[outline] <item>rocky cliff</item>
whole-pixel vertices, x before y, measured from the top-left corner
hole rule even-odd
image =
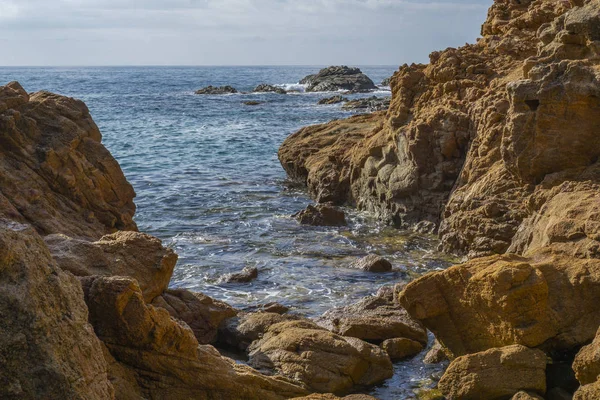
[[[465,356],[516,344],[544,350],[553,357],[558,352],[574,352],[592,340],[600,323],[600,313],[596,305],[600,298],[600,86],[600,0],[496,0],[490,9],[477,44],[431,53],[429,65],[403,65],[390,80],[393,94],[390,111],[306,128],[290,136],[280,148],[279,159],[291,178],[303,181],[317,200],[352,205],[375,214],[399,227],[439,233],[442,250],[464,255],[466,263],[422,277],[406,287],[398,298],[403,306],[433,332],[452,357]],[[482,398],[473,393],[457,396],[446,381],[446,394],[451,398]],[[586,396],[599,385],[586,378]]]

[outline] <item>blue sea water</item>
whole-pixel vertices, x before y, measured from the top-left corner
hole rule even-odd
[[[242,91],[249,91],[262,82],[302,90],[297,81],[319,70],[319,66],[296,67],[144,67],[0,68],[0,85],[17,79],[27,91],[47,90],[81,99],[86,102],[103,135],[103,142],[118,161],[137,194],[137,213],[135,218],[140,230],[159,237],[180,255],[171,286],[197,290],[241,308],[256,304],[278,301],[307,316],[315,316],[332,307],[351,303],[377,291],[380,286],[409,280],[427,271],[445,266],[444,256],[435,252],[436,239],[398,231],[380,224],[368,215],[348,209],[350,223],[348,228],[302,227],[290,216],[311,202],[304,190],[289,184],[277,158],[277,149],[287,136],[302,127],[352,115],[337,105],[317,105],[317,101],[332,93],[240,94],[216,96],[195,95],[193,91],[208,85],[231,85]],[[396,364],[396,377],[370,393],[382,399],[410,399],[414,390],[440,368],[423,366],[419,358]],[[370,274],[345,268],[351,261],[370,252],[385,255],[394,265],[394,271],[386,274]],[[239,271],[246,266],[257,266],[259,278],[250,284],[223,284],[218,281],[224,274]],[[390,76],[397,67],[367,66],[360,68],[377,83]],[[265,102],[257,106],[243,105],[250,100]],[[388,89],[382,88],[375,95],[390,96]],[[371,96],[361,94],[348,97]]]

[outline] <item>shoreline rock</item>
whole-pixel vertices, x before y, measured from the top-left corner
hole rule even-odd
[[[286,90],[280,87],[272,85],[266,84],[260,84],[252,91],[255,93],[270,93],[283,94],[287,94]]]
[[[316,204],[307,206],[307,208],[291,216],[297,219],[300,224],[318,226],[343,226],[347,225],[344,212],[340,209],[330,204]]]
[[[318,73],[304,77],[299,83],[308,85],[306,91],[309,92],[323,92],[345,90],[355,92],[366,92],[377,89],[373,81],[369,78],[358,68],[353,68],[345,66],[332,66],[320,70]]]
[[[237,89],[236,89],[229,85],[217,87],[210,85],[206,87],[201,89],[200,89],[195,92],[195,94],[200,95],[215,95],[234,94],[238,93]]]

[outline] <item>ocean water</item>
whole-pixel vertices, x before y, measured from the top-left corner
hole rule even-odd
[[[242,91],[250,91],[261,82],[302,90],[297,81],[319,70],[319,66],[296,67],[196,67],[0,68],[0,85],[17,79],[27,91],[47,90],[81,99],[86,102],[103,135],[103,142],[118,161],[137,194],[136,220],[140,230],[159,237],[180,255],[171,285],[202,292],[241,308],[276,300],[311,318],[334,306],[349,304],[377,291],[382,285],[406,282],[425,272],[447,266],[447,257],[436,252],[436,238],[398,231],[380,224],[368,215],[348,209],[349,227],[331,228],[300,226],[290,215],[306,207],[311,201],[304,189],[289,183],[277,159],[277,149],[286,137],[303,126],[351,116],[354,112],[341,110],[341,105],[317,106],[318,100],[333,93],[241,94],[214,96],[195,95],[193,91],[208,85],[231,85]],[[382,400],[412,398],[415,388],[429,384],[431,376],[439,372],[440,366],[425,366],[420,362],[424,354],[414,359],[396,364],[395,378],[369,392]],[[345,268],[351,261],[372,252],[386,256],[395,265],[392,273],[370,274]],[[247,266],[256,266],[259,271],[258,279],[249,284],[223,284],[219,279],[225,274],[238,271]],[[360,68],[378,84],[397,69],[393,66],[368,66]],[[390,96],[389,89],[381,87],[376,96]],[[243,105],[250,100],[265,102],[257,106]],[[348,97],[370,96],[374,94],[357,94]]]

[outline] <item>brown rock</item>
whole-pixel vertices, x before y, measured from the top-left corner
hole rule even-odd
[[[102,353],[102,346],[88,322],[88,315],[80,285],[76,278],[57,267],[43,241],[31,226],[0,219],[0,314],[3,320],[0,330],[0,399],[114,399],[113,387],[107,377],[107,365]]]
[[[544,398],[534,393],[530,393],[523,391],[521,391],[517,393],[510,399],[513,400],[544,400]]]
[[[28,95],[18,83],[14,82],[0,88],[0,217],[32,224],[40,234],[62,233],[74,237],[99,238],[103,235],[120,230],[138,230],[132,219],[135,209],[133,201],[135,194],[116,161],[101,143],[101,134],[93,121],[85,104],[81,101],[45,92]]]
[[[492,400],[508,398],[520,391],[529,391],[543,394],[546,390],[546,379],[545,375],[546,357],[542,351],[529,349],[519,344],[507,347],[492,349],[482,352],[456,358],[449,366],[438,385],[443,394],[450,399],[473,400],[485,399]]]
[[[593,383],[586,385],[580,387],[575,393],[572,400],[597,400],[600,396],[600,380]]]
[[[254,280],[258,277],[258,269],[255,267],[245,267],[241,272],[237,273],[228,274],[222,277],[221,282],[228,283],[248,283]]]
[[[350,264],[349,268],[358,269],[369,272],[388,272],[392,270],[392,266],[390,262],[382,257],[374,254],[371,254],[358,260]]]
[[[114,277],[85,277],[83,281],[86,302],[90,311],[90,320],[97,334],[106,345],[113,357],[125,367],[133,371],[145,397],[171,399],[227,399],[236,398],[261,399],[282,399],[305,395],[305,390],[280,377],[266,377],[248,367],[237,364],[232,360],[223,357],[211,346],[199,345],[191,329],[186,325],[181,325],[171,318],[166,310],[145,304],[139,286],[132,278]]]
[[[340,95],[324,98],[318,101],[317,105],[327,105],[336,104],[349,101],[349,99]]]
[[[368,297],[355,304],[349,306],[331,309],[324,313],[317,321],[319,325],[340,335],[354,337],[365,340],[379,342],[389,339],[400,338],[412,339],[426,346],[427,340],[427,333],[421,324],[410,317],[402,307],[381,297]]]
[[[421,343],[410,339],[402,338],[386,339],[380,346],[387,352],[393,362],[394,361],[399,360],[414,356],[422,351],[424,347]]]
[[[378,400],[372,396],[361,394],[356,394],[350,395],[343,397],[338,397],[334,395],[330,394],[313,394],[306,396],[295,399],[297,400]]]
[[[218,301],[200,293],[196,293],[181,289],[167,290],[161,295],[155,298],[152,303],[153,306],[166,309],[173,318],[184,321],[192,330],[196,338],[200,344],[214,344],[217,339],[218,328],[223,321],[233,317],[237,314],[236,310],[224,302]]]
[[[318,204],[314,206],[310,204],[307,208],[293,215],[301,224],[317,226],[342,226],[346,225],[346,221],[344,212],[336,207],[326,204]]]
[[[160,240],[142,233],[121,231],[110,235],[105,235],[97,241],[91,242],[85,240],[75,239],[60,234],[50,235],[44,238],[53,256],[61,268],[81,277],[93,275],[114,276],[129,276],[137,280],[143,292],[146,302],[150,302],[167,288],[173,272],[178,256],[170,249],[164,248]]]
[[[583,385],[591,384],[597,381],[600,374],[600,329],[592,343],[582,348],[578,353],[573,363],[573,369],[575,372],[577,380]]]
[[[442,362],[448,360],[448,357],[443,347],[436,338],[432,347],[426,355],[423,361],[426,364],[437,364]]]
[[[250,365],[262,369],[275,369],[284,375],[303,383],[313,391],[340,394],[355,388],[370,386],[384,381],[393,375],[392,364],[386,353],[378,347],[355,338],[343,337],[327,331],[308,321],[287,321],[270,326],[263,338],[253,343],[250,348]]]

